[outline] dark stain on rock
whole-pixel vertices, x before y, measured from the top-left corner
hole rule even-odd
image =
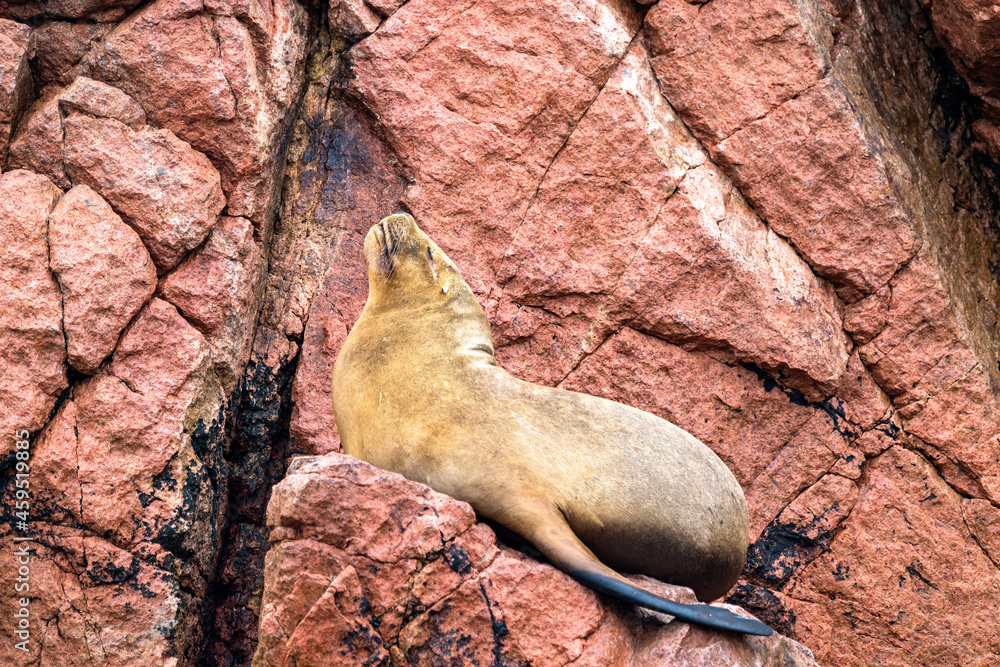
[[[182,503],[176,514],[169,523],[159,528],[154,541],[183,560],[195,559],[206,554],[200,554],[196,546],[192,544],[189,538],[200,528],[201,520],[208,517],[198,517],[198,500],[205,490],[207,479],[204,472],[188,468],[184,476],[184,483],[181,489]],[[172,487],[177,484],[175,479],[171,478]]]
[[[854,430],[850,428],[848,420],[845,413],[843,400],[836,396],[819,403],[813,403],[807,400],[805,396],[800,390],[788,387],[782,384],[758,366],[752,363],[744,362],[739,365],[753,373],[760,381],[765,391],[769,393],[777,389],[783,393],[792,404],[821,410],[830,417],[833,429],[846,439],[853,439],[857,435]],[[784,376],[779,375],[779,379]]]
[[[503,619],[498,617],[494,612],[493,607],[493,603],[487,594],[485,585],[482,579],[479,579],[479,586],[490,618],[493,643],[492,650],[493,660],[490,667],[511,667],[521,664],[521,662],[511,660],[504,652],[504,644],[505,640],[510,633]]]
[[[844,402],[838,397],[835,396],[817,405],[821,409],[828,415],[833,423],[833,429],[846,439],[853,440],[858,434],[849,427],[849,423],[844,408]]]
[[[136,577],[140,570],[139,561],[133,557],[126,566],[120,566],[107,562],[89,562],[88,567],[85,573],[90,582],[94,585],[111,584],[121,584]]]
[[[444,558],[450,569],[458,574],[465,575],[470,573],[472,569],[471,562],[466,551],[459,546],[454,544],[449,544],[444,550]]]
[[[746,583],[739,583],[725,600],[728,603],[740,606],[748,610],[771,627],[777,632],[796,639],[794,628],[796,619],[794,611],[786,607],[778,596],[767,587]]]
[[[829,548],[831,534],[822,532],[815,538],[810,536],[822,517],[817,517],[805,525],[779,523],[777,519],[767,526],[757,541],[748,547],[745,575],[751,582],[778,589],[786,583],[791,576]]]
[[[204,666],[249,665],[257,642],[257,606],[264,581],[263,560],[269,545],[264,516],[271,487],[281,479],[287,465],[288,425],[291,412],[291,381],[298,362],[297,356],[276,367],[268,366],[255,354],[246,368],[234,416],[227,427],[231,434],[225,454],[225,463],[229,470],[219,528],[221,546],[214,576],[207,590],[201,614],[202,626],[201,631],[205,639]]]

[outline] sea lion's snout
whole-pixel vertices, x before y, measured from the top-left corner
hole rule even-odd
[[[386,217],[371,228],[366,236],[364,244],[364,255],[370,277],[374,269],[387,278],[396,272],[400,258],[414,230],[417,229],[415,221],[410,215],[403,213],[398,213]]]

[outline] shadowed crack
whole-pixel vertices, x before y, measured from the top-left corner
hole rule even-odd
[[[482,579],[480,578],[478,583],[482,595],[490,618],[492,635],[493,635],[493,649],[492,647],[493,661],[490,667],[503,667],[506,663],[503,654],[503,644],[510,633],[502,617],[498,618],[493,609],[493,605],[487,593]]]
[[[375,213],[371,208],[399,205],[380,199],[386,191],[403,190],[397,173],[385,161],[369,119],[344,100],[347,73],[328,33],[321,32],[312,44],[301,99],[290,133],[280,209],[268,250],[268,265],[263,300],[250,359],[234,402],[234,414],[226,429],[232,438],[224,454],[231,469],[229,501],[226,507],[218,565],[200,616],[207,646],[204,665],[249,665],[256,647],[258,615],[263,585],[264,557],[268,547],[265,513],[272,486],[283,478],[291,454],[308,452],[313,443],[295,440],[290,431],[292,412],[292,381],[298,372],[306,337],[310,335],[308,314],[322,290],[339,250],[363,236],[360,230]],[[335,312],[347,307],[335,300],[329,307]]]

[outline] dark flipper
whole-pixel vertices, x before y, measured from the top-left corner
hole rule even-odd
[[[671,615],[680,620],[714,629],[769,637],[773,632],[771,628],[757,620],[740,616],[724,609],[704,604],[685,604],[671,601],[602,574],[579,570],[568,572],[573,578],[592,589],[630,603]]]
[[[756,620],[739,616],[723,609],[702,604],[686,604],[670,601],[636,587],[618,573],[603,564],[573,531],[562,512],[556,507],[539,500],[538,502],[524,503],[509,509],[502,524],[530,541],[556,566],[587,587],[627,602],[668,614],[682,621],[720,630],[765,636],[773,634],[771,628]]]

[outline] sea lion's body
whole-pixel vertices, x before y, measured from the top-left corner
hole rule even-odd
[[[470,503],[478,514],[504,525],[531,542],[555,564],[596,589],[623,596],[619,588],[633,586],[609,567],[691,587],[700,599],[712,600],[728,591],[742,572],[748,540],[748,518],[744,494],[734,476],[711,450],[685,431],[651,414],[604,399],[520,381],[497,367],[487,317],[452,263],[407,215],[396,215],[373,227],[364,244],[371,289],[364,311],[347,338],[335,366],[332,386],[335,414],[344,452]]]

